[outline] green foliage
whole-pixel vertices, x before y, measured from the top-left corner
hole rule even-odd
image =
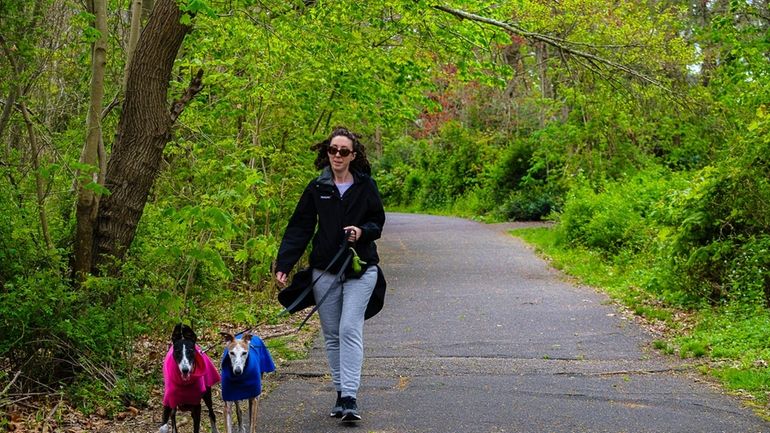
[[[708,350],[705,344],[701,341],[689,339],[689,341],[683,342],[680,346],[679,353],[681,358],[695,357],[696,358],[702,357],[707,354]]]
[[[666,235],[674,269],[683,275],[683,289],[696,292],[713,301],[742,298],[750,303],[760,301],[770,296],[770,283],[764,276],[770,264],[770,220],[768,216],[770,199],[770,171],[767,156],[770,149],[770,118],[761,107],[745,135],[735,137],[736,141],[723,163],[705,168],[695,174],[691,186],[676,193],[667,210],[665,222],[673,228]]]
[[[296,347],[295,339],[298,337],[294,336],[290,336],[286,337],[281,337],[269,340],[266,345],[275,358],[286,360],[294,360],[306,357],[307,351],[308,348]]]
[[[725,368],[713,372],[713,374],[723,380],[731,390],[747,392],[757,395],[760,402],[767,402],[767,396],[763,395],[770,386],[770,371],[766,368],[752,368],[748,369],[734,368]]]
[[[120,378],[115,385],[109,390],[99,378],[89,374],[78,378],[69,391],[73,402],[84,414],[89,415],[101,409],[110,417],[125,410],[128,406],[139,408],[145,407],[150,396],[148,383],[138,381],[134,378],[126,379]]]
[[[704,310],[701,314],[699,324],[694,328],[692,337],[681,339],[680,345],[690,340],[696,340],[701,341],[710,348],[711,356],[717,359],[734,359],[748,365],[752,364],[759,360],[770,361],[770,350],[767,346],[768,337],[770,337],[770,313],[762,308],[735,305],[714,310]]]
[[[553,211],[557,209],[560,197],[544,186],[536,186],[527,188],[512,192],[495,213],[501,216],[503,220],[524,221],[532,221],[541,220],[551,215]]]
[[[567,196],[563,211],[558,215],[559,227],[566,241],[574,245],[580,245],[600,251],[610,257],[622,251],[634,253],[652,245],[655,239],[657,222],[653,211],[671,187],[680,183],[676,176],[666,176],[665,172],[658,170],[650,170],[621,181],[606,181],[598,192],[586,181],[579,182]]]
[[[499,150],[495,138],[486,136],[476,137],[470,136],[469,131],[454,123],[446,123],[439,136],[432,140],[422,140],[406,139],[392,144],[375,167],[381,175],[378,177],[382,195],[390,203],[405,205],[416,203],[425,209],[439,209],[450,205],[476,187],[484,167],[494,161]]]
[[[322,138],[334,124],[346,124],[365,135],[370,155],[376,155],[378,144],[369,138],[379,133],[385,143],[416,117],[425,101],[436,53],[446,44],[415,35],[415,30],[433,27],[424,21],[425,7],[408,2],[322,2],[313,5],[244,1],[227,3],[191,0],[180,2],[184,24],[195,26],[177,60],[169,98],[183,94],[190,76],[201,67],[204,71],[204,90],[185,107],[173,139],[164,150],[163,169],[148,198],[134,240],[117,276],[90,277],[77,288],[68,278],[74,223],[72,177],[78,170],[93,190],[106,195],[107,190],[90,181],[97,168],[78,163],[85,132],[85,101],[88,90],[92,15],[73,2],[6,2],[0,5],[4,47],[9,49],[19,68],[0,60],[0,84],[3,101],[22,89],[42,151],[30,149],[23,120],[15,109],[0,132],[3,149],[0,159],[0,210],[5,222],[0,229],[0,310],[3,328],[0,332],[0,357],[7,368],[33,368],[51,373],[39,378],[41,384],[69,384],[67,391],[88,411],[99,405],[113,411],[121,404],[147,399],[146,376],[131,376],[131,346],[139,335],[164,335],[181,318],[200,327],[212,326],[223,317],[245,325],[267,320],[276,314],[271,269],[281,233],[301,191],[315,173],[310,144]],[[122,32],[111,32],[105,93],[120,103],[124,56]],[[116,131],[119,109],[105,111],[103,134],[108,154]],[[89,381],[85,373],[94,364],[116,371],[116,383]],[[122,29],[126,4],[111,4],[110,29]],[[44,214],[54,246],[47,246],[40,226]],[[460,182],[440,186],[453,193],[468,187]],[[39,200],[35,172],[42,178],[42,204]],[[30,342],[35,349],[32,363],[26,356]],[[34,169],[31,155],[39,155],[39,168]],[[473,170],[460,164],[452,169]]]

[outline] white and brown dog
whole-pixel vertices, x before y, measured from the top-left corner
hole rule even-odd
[[[194,432],[199,433],[200,429],[201,405],[201,399],[206,403],[211,424],[211,433],[217,433],[216,422],[212,401],[211,387],[220,381],[220,375],[210,358],[196,345],[197,337],[191,327],[180,323],[176,325],[172,333],[172,343],[166,355],[163,365],[164,388],[163,409],[163,417],[160,432],[165,433],[169,432],[169,421],[171,421],[171,433],[177,433],[176,418],[177,410],[190,410],[192,415]]]
[[[275,366],[268,350],[260,338],[247,332],[235,336],[229,333],[221,332],[225,342],[225,348],[221,362],[222,396],[225,404],[226,433],[232,433],[232,408],[234,404],[238,422],[238,431],[242,433],[256,433],[256,422],[259,402],[258,398],[262,391],[262,374],[275,371]],[[248,423],[245,425],[239,404],[240,400],[249,400]]]

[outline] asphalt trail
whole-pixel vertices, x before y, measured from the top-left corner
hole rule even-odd
[[[770,432],[770,426],[734,399],[700,378],[679,359],[661,356],[649,349],[652,337],[617,310],[604,296],[589,288],[575,286],[533,253],[523,242],[508,235],[501,226],[491,226],[455,218],[389,213],[383,236],[378,243],[389,287],[384,310],[365,324],[366,359],[359,399],[364,421],[352,428],[326,416],[334,400],[320,338],[315,343],[308,360],[296,361],[266,379],[276,381],[278,386],[262,400],[258,431],[277,433],[351,431],[386,433],[513,432]]]

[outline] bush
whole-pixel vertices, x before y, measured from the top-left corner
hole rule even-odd
[[[456,122],[449,122],[442,127],[439,135],[430,139],[418,140],[407,137],[394,142],[385,149],[385,154],[375,164],[376,176],[386,205],[416,205],[425,210],[445,210],[474,190],[479,186],[482,172],[495,161],[499,150],[494,137],[469,131]]]
[[[745,137],[739,137],[722,163],[703,168],[694,175],[690,186],[675,193],[666,209],[664,221],[671,229],[665,240],[673,271],[681,275],[681,289],[707,298],[712,302],[739,300],[754,302],[764,298],[766,303],[770,303],[770,283],[765,276],[770,268],[770,241],[767,236],[770,231],[770,116],[761,108]]]
[[[505,220],[518,221],[532,221],[543,220],[557,208],[556,202],[556,198],[544,188],[531,188],[525,189],[512,193],[509,197],[497,211]]]
[[[573,244],[600,250],[608,254],[616,254],[622,249],[627,248],[633,250],[638,249],[643,242],[643,219],[639,213],[625,196],[622,190],[622,185],[611,184],[604,193],[597,193],[585,185],[575,189],[568,195],[563,212],[560,216],[560,228],[563,232],[566,240]]]
[[[632,254],[653,246],[661,227],[655,210],[659,208],[670,190],[681,183],[680,177],[671,175],[659,168],[652,168],[630,178],[604,182],[598,192],[586,181],[581,181],[568,193],[562,212],[557,216],[560,222],[559,229],[563,232],[565,240],[571,243],[599,250],[609,255],[617,254],[622,251]]]

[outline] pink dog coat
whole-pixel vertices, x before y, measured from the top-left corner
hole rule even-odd
[[[188,379],[184,380],[173,356],[173,346],[170,347],[163,364],[164,388],[163,405],[173,408],[177,408],[181,406],[196,406],[200,404],[203,395],[207,389],[220,381],[220,374],[210,358],[196,344],[195,351],[195,366]]]

